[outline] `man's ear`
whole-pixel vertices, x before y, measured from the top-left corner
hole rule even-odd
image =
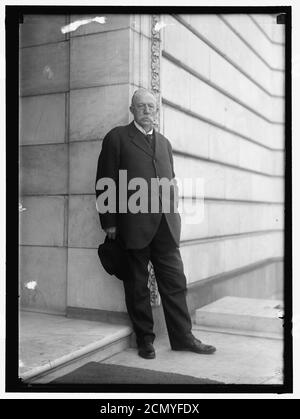
[[[131,113],[133,114],[133,108],[131,104],[129,108]]]

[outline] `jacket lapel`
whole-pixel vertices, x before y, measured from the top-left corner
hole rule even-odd
[[[146,140],[143,135],[135,126],[133,122],[129,125],[129,136],[132,143],[136,146],[142,150],[147,154],[152,157],[153,153],[150,146],[147,144]],[[157,145],[156,133],[155,137],[156,145]]]
[[[161,155],[162,151],[162,146],[163,142],[161,140],[161,134],[158,132],[154,130],[153,132],[154,132],[155,150],[155,157],[157,158]]]

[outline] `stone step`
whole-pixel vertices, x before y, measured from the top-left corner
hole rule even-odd
[[[62,316],[56,316],[34,313],[21,313],[20,332],[20,360],[19,375],[22,380],[27,383],[46,383],[79,367],[87,362],[104,360],[130,347],[132,336],[132,330],[129,326],[108,324],[94,321],[90,321],[66,318]]]
[[[274,334],[282,336],[283,332],[283,305],[281,300],[271,300],[248,298],[227,296],[196,310],[195,318],[195,322],[197,326],[201,327],[234,331],[256,332],[263,334]]]

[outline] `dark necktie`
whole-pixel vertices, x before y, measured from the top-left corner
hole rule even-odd
[[[145,137],[148,143],[153,150],[153,136],[152,134],[148,134],[146,135],[145,136]]]

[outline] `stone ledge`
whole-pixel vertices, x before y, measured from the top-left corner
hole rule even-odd
[[[103,360],[130,346],[130,340],[132,332],[131,327],[124,325],[112,325],[102,322],[94,322],[83,320],[69,319],[63,316],[38,313],[21,312],[20,343],[20,358],[19,376],[22,381],[31,382],[43,377],[56,374],[67,368],[76,368],[78,364],[88,362],[92,359]]]
[[[208,327],[245,331],[258,332],[281,335],[283,334],[283,306],[281,300],[271,300],[235,297],[227,296],[196,310],[195,321],[197,325]]]

